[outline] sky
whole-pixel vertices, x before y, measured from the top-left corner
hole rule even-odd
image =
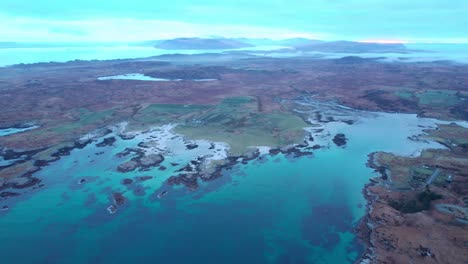
[[[327,40],[385,41],[398,42],[429,42],[468,43],[468,0],[216,0],[76,0],[0,0],[0,42],[127,42],[184,37],[210,37],[215,36],[283,39],[293,37],[304,37]]]

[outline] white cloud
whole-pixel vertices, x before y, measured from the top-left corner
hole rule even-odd
[[[270,28],[254,26],[234,25],[197,24],[174,21],[133,19],[123,18],[101,19],[73,20],[51,20],[22,17],[24,18],[0,16],[0,31],[1,41],[34,42],[73,42],[77,41],[84,42],[88,41],[97,42],[109,42],[107,41],[125,42],[172,38],[179,37],[195,37],[212,36],[235,37],[267,38],[280,39],[295,37],[326,38],[326,35],[292,31],[287,29]]]

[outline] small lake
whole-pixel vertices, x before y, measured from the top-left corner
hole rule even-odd
[[[211,81],[215,81],[218,79],[193,79],[189,80],[179,79],[156,78],[142,74],[138,73],[132,73],[130,74],[124,74],[120,75],[110,76],[99,77],[98,80],[104,81],[105,80],[128,80],[149,81],[164,82],[173,81],[193,81],[200,82]]]
[[[0,137],[9,135],[23,132],[34,129],[38,128],[40,126],[34,126],[36,125],[28,127],[20,128],[0,128]]]

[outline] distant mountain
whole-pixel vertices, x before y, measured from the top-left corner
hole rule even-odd
[[[294,38],[278,40],[274,40],[266,38],[238,38],[236,40],[256,46],[288,46],[292,47],[311,44],[314,43],[323,42],[319,40],[315,40],[304,38]]]
[[[319,42],[296,46],[295,48],[300,51],[315,51],[320,52],[343,53],[384,53],[388,52],[397,53],[404,53],[409,52],[405,45],[401,44],[392,44],[370,43],[364,42],[342,41],[333,41],[331,42]]]
[[[179,50],[186,49],[235,49],[248,47],[252,47],[253,45],[239,41],[234,39],[222,38],[177,38],[175,39],[165,40],[161,41],[155,45],[156,48],[163,49]]]

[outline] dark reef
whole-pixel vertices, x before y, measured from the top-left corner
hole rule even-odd
[[[338,147],[344,146],[346,145],[348,140],[344,134],[340,133],[339,133],[334,136],[333,141],[336,144],[334,145],[340,146]]]

